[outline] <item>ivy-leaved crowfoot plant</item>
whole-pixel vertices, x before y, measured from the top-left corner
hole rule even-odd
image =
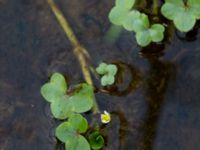
[[[196,20],[200,19],[200,0],[189,0],[185,1],[181,0],[165,0],[165,2],[161,9],[162,14],[168,19],[173,21],[177,29],[183,32],[187,32],[191,30],[194,26],[196,22]]]
[[[65,143],[65,146],[66,150],[90,150],[92,146],[93,147],[97,148],[101,148],[105,145],[102,141],[103,136],[99,137],[102,139],[95,141],[95,140],[91,141],[91,138],[89,144],[88,140],[82,134],[86,133],[88,129],[89,126],[87,120],[79,113],[83,113],[89,111],[93,106],[93,88],[92,86],[85,83],[80,84],[76,86],[77,88],[71,94],[67,94],[68,86],[65,79],[63,75],[59,73],[54,73],[51,77],[49,82],[44,84],[41,88],[41,93],[45,100],[49,102],[50,103],[51,111],[53,115],[56,119],[65,120],[64,122],[59,125],[56,129],[56,133],[55,134],[58,139],[64,143]],[[91,142],[94,145],[90,145]],[[91,135],[92,137],[92,132],[89,136]],[[95,146],[95,142],[96,142],[96,147]],[[100,144],[97,143],[98,142],[100,142]]]
[[[85,133],[87,131],[88,127],[88,123],[87,121],[82,115],[78,114],[73,114],[69,117],[68,121],[66,121],[60,124],[56,129],[56,137],[65,144],[65,146],[66,150],[89,150],[90,148],[90,146],[87,140],[84,136],[81,135],[81,133]]]
[[[92,86],[85,83],[78,85],[79,88],[71,95],[67,95],[67,84],[64,77],[60,74],[58,73],[54,73],[51,78],[49,83],[44,84],[41,89],[41,93],[44,98],[49,102],[50,102],[51,111],[54,117],[58,119],[65,119],[69,117],[72,113],[83,113],[88,111],[92,108],[93,104],[93,88]]]
[[[100,76],[101,74],[101,85],[104,86],[112,85],[115,81],[115,76],[117,72],[117,68],[116,65],[112,64],[101,63],[96,69],[97,72]]]
[[[88,139],[89,139],[89,142],[92,149],[96,150],[101,149],[104,145],[104,139],[100,133],[98,132],[100,131],[95,131],[91,133]]]
[[[109,19],[113,24],[122,26],[127,30],[136,32],[136,40],[139,45],[144,47],[148,45],[152,42],[158,42],[162,41],[164,37],[164,33],[165,29],[163,25],[161,24],[154,24],[150,25],[149,19],[147,15],[138,11],[134,9],[131,9],[134,7],[135,1],[136,0],[116,0],[115,3],[115,5],[111,10],[109,14]]]

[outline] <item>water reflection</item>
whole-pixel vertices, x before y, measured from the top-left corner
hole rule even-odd
[[[135,128],[131,126],[126,117],[123,111],[117,111],[112,112],[113,119],[116,125],[110,125],[113,127],[105,127],[106,131],[112,130],[112,134],[115,133],[114,136],[110,136],[110,133],[108,138],[114,138],[118,137],[117,141],[118,141],[117,149],[122,150],[128,149],[127,144],[130,139],[128,138],[130,134],[136,134],[134,130],[138,130],[139,136],[140,138],[138,142],[133,142],[136,144],[137,150],[153,150],[154,142],[156,137],[156,133],[161,112],[163,108],[165,98],[165,94],[171,79],[174,78],[175,74],[174,65],[161,59],[161,56],[165,53],[159,49],[164,49],[164,45],[162,44],[157,45],[153,44],[146,48],[141,51],[142,56],[148,60],[149,64],[149,70],[147,74],[142,75],[140,71],[136,68],[131,65],[120,62],[116,63],[120,69],[117,75],[117,81],[115,85],[110,87],[104,88],[110,95],[120,96],[125,96],[129,94],[134,91],[137,87],[143,83],[145,93],[147,109],[145,115],[143,123],[139,126]],[[120,85],[128,85],[122,91]],[[149,51],[149,49],[153,49],[153,51]],[[132,76],[129,77],[127,76],[128,74]],[[114,129],[119,131],[114,131]]]
[[[119,125],[120,123],[119,132],[118,138],[119,140],[119,148],[120,150],[125,149],[123,148],[126,143],[128,133],[129,133],[131,129],[130,128],[129,122],[128,121],[124,115],[123,112],[119,111],[115,112],[112,112],[112,115],[116,115],[119,119]]]
[[[147,57],[148,60],[150,64],[150,69],[146,79],[145,78],[146,89],[147,105],[147,109],[144,123],[143,124],[140,129],[142,134],[142,137],[138,145],[138,150],[153,150],[154,142],[156,136],[156,132],[158,123],[163,106],[165,97],[165,95],[168,85],[170,82],[169,81],[172,75],[173,65],[172,63],[162,61],[157,57]]]

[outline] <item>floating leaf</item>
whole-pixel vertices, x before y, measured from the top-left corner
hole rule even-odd
[[[68,122],[70,122],[70,123],[73,127],[78,133],[85,133],[86,132],[88,128],[88,124],[87,121],[82,115],[78,114],[74,114],[70,116]]]
[[[51,111],[54,117],[58,119],[65,119],[69,117],[73,111],[73,105],[70,103],[69,98],[67,95],[64,95],[62,96],[55,101],[52,102],[50,108],[51,106]]]
[[[165,29],[161,24],[156,24],[152,25],[150,29],[139,32],[136,33],[136,38],[137,42],[139,45],[144,47],[148,45],[153,41],[154,42],[158,42],[162,41],[164,37],[164,33]]]
[[[93,88],[91,85],[85,84],[80,84],[80,88],[71,96],[64,95],[59,97],[57,100],[51,103],[51,111],[55,118],[60,119],[64,119],[68,118],[73,112],[79,113],[82,113],[88,111],[92,108],[93,104]]]
[[[183,32],[187,32],[191,30],[194,26],[196,22],[197,19],[200,19],[200,1],[198,0],[189,0],[185,3],[184,4],[183,0],[166,0],[164,5],[162,6],[161,11],[163,15],[167,18],[171,20],[173,20],[174,23],[177,28],[178,29]]]
[[[115,79],[113,75],[104,75],[101,79],[101,85],[103,86],[112,85],[114,83]]]
[[[55,101],[60,98],[60,96],[64,95],[67,89],[67,85],[65,79],[63,75],[59,73],[54,73],[51,77],[50,82],[43,85],[41,89],[41,93],[44,98],[49,102],[51,102]]]
[[[68,139],[74,136],[75,134],[76,136],[76,130],[74,130],[74,128],[71,124],[71,123],[66,121],[66,122],[61,123],[56,129],[56,137],[61,141],[65,143],[67,140]]]
[[[150,44],[151,42],[151,37],[148,30],[144,30],[146,31],[137,32],[136,34],[136,38],[137,42],[139,45],[144,47]]]
[[[58,119],[65,119],[74,112],[78,113],[82,113],[88,111],[92,108],[93,104],[93,88],[91,85],[85,84],[80,84],[79,89],[70,96],[69,96],[66,94],[67,86],[65,79],[62,75],[58,73],[54,73],[51,78],[49,83],[44,84],[41,89],[41,93],[44,98],[49,102],[51,103],[51,111],[54,117]]]
[[[152,27],[150,30],[150,24],[149,19],[147,15],[136,10],[132,10],[130,9],[134,6],[135,0],[116,0],[116,6],[114,6],[111,10],[109,14],[109,18],[112,23],[116,25],[121,25],[127,30],[136,32],[136,40],[139,45],[144,47],[151,43],[152,41],[155,42],[160,42],[164,37],[163,33],[164,31],[161,32],[160,30],[164,28],[162,25]],[[103,85],[110,84],[113,77],[108,76],[101,80],[103,84]],[[170,18],[175,14],[176,9],[172,12],[167,8],[165,9]],[[168,6],[169,4],[171,8],[173,7],[175,8],[171,3],[174,0],[165,0],[169,2]],[[175,4],[179,5],[182,4],[181,0],[176,0]],[[200,18],[200,13],[198,13],[199,15]],[[196,0],[192,0],[190,1],[194,1]],[[101,76],[103,73],[102,71]]]
[[[123,26],[126,30],[131,31],[136,31],[136,29],[134,29],[134,25],[136,20],[140,18],[140,13],[138,11],[134,10],[130,12],[129,12],[123,22]]]
[[[112,64],[101,63],[96,69],[96,70],[98,74],[102,75],[101,80],[101,85],[103,86],[112,85],[115,81],[115,76],[117,72],[117,68],[116,65]]]
[[[122,7],[121,7],[116,6],[112,8],[109,14],[109,19],[113,24],[118,25],[122,25],[124,21],[124,20],[129,12],[130,11]]]
[[[65,142],[65,149],[68,150],[77,150],[78,140],[78,139],[77,135],[73,134],[75,135],[69,136],[68,137]]]
[[[92,132],[89,136],[89,141],[91,148],[95,150],[99,150],[99,149],[103,148],[104,144],[104,139],[101,134],[97,131]]]
[[[69,96],[70,105],[72,106],[72,110],[77,113],[81,113],[89,111],[92,108],[93,104],[93,87],[91,85],[85,84],[81,84],[80,87],[80,89],[74,93],[73,94],[70,98]]]
[[[145,30],[149,28],[149,20],[147,15],[146,14],[140,13],[139,17],[135,19],[135,21],[133,23],[133,28],[135,31],[136,32],[144,31]]]
[[[196,20],[194,16],[189,13],[184,11],[184,12],[176,14],[176,17],[174,19],[174,23],[177,28],[181,31],[183,32],[187,32],[191,30],[194,26],[196,22]]]
[[[149,31],[150,31],[151,38],[153,42],[160,42],[164,37],[163,31],[164,33],[165,29],[162,25],[158,24],[153,24],[155,25],[152,25]]]
[[[131,9],[133,6],[135,2],[135,0],[116,0],[116,4],[115,2],[116,6],[117,6],[128,9]]]
[[[200,8],[200,0],[188,0],[188,5],[193,7],[190,7],[190,13],[191,11],[193,15],[194,14],[196,17],[196,19],[200,19],[200,10],[199,12]]]
[[[108,73],[108,74],[113,76],[117,73],[117,69],[116,65],[112,64],[108,64],[110,65],[107,65],[106,69]]]
[[[101,75],[108,73],[107,72],[107,64],[105,63],[101,63],[96,69],[97,73]]]
[[[65,146],[67,150],[90,150],[90,147],[88,142],[87,141],[82,135],[78,134],[76,130],[75,131],[73,124],[72,126],[72,122],[68,121],[66,122],[64,122],[59,125],[56,129],[56,137],[61,141],[66,144],[65,145]]]
[[[78,136],[71,137],[66,140],[65,146],[66,150],[90,150],[90,146],[87,140],[82,135],[78,135]]]

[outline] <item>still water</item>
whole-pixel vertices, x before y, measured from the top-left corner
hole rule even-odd
[[[200,37],[197,29],[186,35],[176,32],[168,38],[166,38],[164,44],[158,45],[152,45],[147,48],[142,49],[135,44],[134,34],[123,30],[117,38],[109,41],[107,35],[111,25],[107,17],[109,11],[115,1],[101,0],[75,0],[71,1],[67,0],[59,0],[57,4],[69,21],[79,40],[88,50],[91,56],[91,61],[92,65],[96,66],[103,61],[117,64],[120,69],[117,82],[113,87],[103,90],[108,92],[97,92],[96,97],[101,110],[108,110],[112,115],[112,122],[108,125],[103,127],[106,137],[106,143],[105,150],[196,150],[200,149],[200,99]],[[84,81],[78,62],[72,52],[72,48],[65,35],[56,20],[45,0],[0,0],[0,150],[59,150],[63,149],[63,145],[57,142],[53,135],[54,130],[58,122],[51,117],[48,104],[44,101],[39,92],[41,85],[45,83],[50,75],[55,71],[63,73],[71,86]],[[96,87],[100,87],[98,81],[94,79]]]

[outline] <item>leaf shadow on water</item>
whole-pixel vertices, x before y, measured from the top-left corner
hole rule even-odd
[[[147,109],[144,123],[142,125],[140,128],[140,132],[142,133],[142,137],[139,142],[137,148],[137,150],[153,150],[154,146],[154,142],[156,137],[156,132],[158,128],[159,119],[160,119],[162,111],[165,101],[165,94],[167,90],[170,80],[174,79],[175,73],[174,67],[172,63],[163,61],[158,58],[160,57],[155,56],[151,56],[144,54],[144,58],[145,56],[149,62],[150,65],[150,69],[146,79],[145,80],[146,87],[145,88],[147,103]]]

